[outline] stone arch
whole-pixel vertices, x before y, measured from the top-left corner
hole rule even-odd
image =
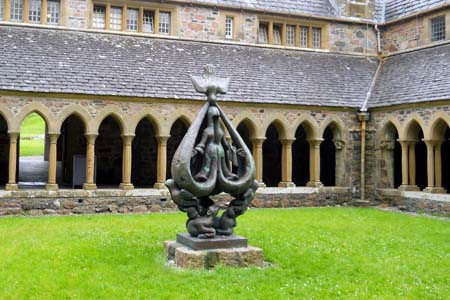
[[[144,110],[133,117],[129,123],[129,128],[130,132],[135,132],[139,123],[144,119],[146,119],[150,121],[155,130],[155,136],[157,136],[161,135],[162,130],[162,126],[161,122],[163,118],[158,112],[154,111],[152,111]]]
[[[167,163],[166,176],[168,179],[172,177],[171,172],[171,165],[173,157],[178,147],[187,131],[189,127],[189,120],[185,116],[181,116],[173,122],[169,128],[168,136],[170,136],[167,142]]]
[[[301,116],[300,118],[296,119],[295,120],[292,125],[288,128],[289,136],[295,136],[296,132],[300,126],[303,126],[308,136],[308,138],[313,139],[320,138],[319,131],[319,126],[315,119],[313,117],[309,116]]]
[[[166,119],[162,128],[163,132],[160,134],[166,136],[170,136],[170,131],[175,122],[179,121],[180,120],[188,129],[193,120],[196,117],[188,113],[182,112],[184,113],[178,113],[178,115],[175,111],[175,113],[169,115]]]
[[[380,121],[381,126],[378,128],[381,128],[381,130],[378,130],[376,133],[375,137],[378,145],[380,145],[380,143],[384,138],[385,140],[385,131],[387,126],[389,126],[391,128],[395,128],[399,137],[398,137],[399,139],[400,135],[401,126],[398,120],[395,118],[391,116],[390,116],[386,118],[381,122]]]
[[[258,135],[258,125],[257,127],[258,122],[251,116],[247,113],[245,112],[239,114],[233,119],[232,123],[235,128],[236,128],[242,123],[246,125],[248,129],[250,134],[250,138],[256,138]]]
[[[305,118],[301,118],[292,125],[291,130],[296,130],[292,132],[295,139],[292,145],[292,181],[297,186],[305,186],[312,180],[311,165],[311,156],[312,146],[309,142],[309,140],[318,139],[318,126],[314,119],[308,116]]]
[[[9,126],[7,118],[5,117],[5,113],[0,112],[0,185],[4,185],[8,182],[9,168],[9,147],[10,139],[8,133]]]
[[[280,139],[284,135],[285,137],[286,133],[281,132],[285,127],[276,119],[267,127],[265,136],[266,138],[263,144],[263,182],[269,187],[273,187],[277,186],[281,182],[282,176],[282,147]]]
[[[73,115],[74,115],[80,119],[83,123],[85,128],[85,132],[89,132],[88,126],[91,122],[92,119],[87,109],[82,106],[78,104],[71,104],[63,109],[59,114],[59,117],[56,122],[56,126],[60,131],[62,126],[66,119]]]
[[[441,112],[439,112],[439,113],[435,115],[433,119],[428,124],[432,124],[426,128],[425,129],[424,134],[424,138],[427,140],[443,140],[445,135],[445,132],[450,125],[450,121],[449,116]]]
[[[129,131],[126,123],[123,118],[124,111],[120,107],[116,106],[108,106],[98,113],[96,117],[88,124],[89,131],[87,133],[97,134],[99,130],[101,123],[108,117],[112,117],[118,124],[123,135],[131,135],[135,134],[131,131]]]
[[[275,126],[277,130],[279,135],[279,139],[284,139],[288,138],[288,129],[287,131],[288,125],[287,127],[288,122],[285,117],[281,114],[280,113],[276,113],[274,114],[270,114],[271,118],[266,120],[261,127],[261,131],[260,134],[262,134],[257,136],[265,136],[267,133],[268,128],[269,130],[269,126],[273,125]]]
[[[423,120],[416,114],[414,113],[409,116],[403,123],[404,127],[400,127],[399,136],[400,140],[411,140],[417,134],[418,134],[419,130],[423,130],[425,128]]]
[[[348,164],[345,164],[346,152],[346,148],[345,146],[348,134],[345,126],[341,119],[335,116],[330,116],[324,120],[319,131],[320,137],[324,139],[320,146],[320,158],[321,162],[320,164],[321,182],[325,185],[345,186],[349,182],[346,177]]]
[[[15,132],[11,130],[15,118],[14,117],[10,110],[6,107],[4,106],[0,106],[0,115],[3,116],[4,119],[8,128],[8,132]]]
[[[47,127],[48,133],[59,133],[59,128],[56,126],[57,124],[50,110],[46,106],[41,103],[32,103],[25,106],[21,109],[19,113],[16,117],[14,122],[12,122],[10,132],[20,132],[20,128],[23,121],[26,117],[32,113],[37,113],[43,118],[45,122]]]

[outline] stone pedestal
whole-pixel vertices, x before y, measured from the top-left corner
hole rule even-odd
[[[259,248],[248,246],[247,239],[237,236],[218,236],[212,239],[200,239],[191,237],[187,232],[183,234],[177,234],[177,241],[166,241],[164,245],[165,250],[169,263],[181,268],[196,269],[207,269],[212,268],[218,265],[233,267],[248,267],[253,266],[260,267],[264,267],[264,258],[262,250]]]

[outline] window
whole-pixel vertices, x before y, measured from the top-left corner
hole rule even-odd
[[[154,31],[154,12],[150,11],[144,11],[143,20],[143,31],[145,32],[149,32],[153,33]]]
[[[445,27],[446,26],[445,21],[445,15],[434,18],[432,19],[431,20],[431,42],[442,41],[440,40],[445,40],[446,36]]]
[[[226,17],[225,37],[225,38],[230,39],[234,38],[233,37],[233,18],[231,17]]]
[[[138,31],[138,27],[139,11],[138,9],[128,9],[127,12],[127,30],[132,31]]]
[[[313,27],[312,30],[312,47],[315,48],[321,48],[321,28],[315,27]]]
[[[102,6],[94,6],[93,19],[93,28],[101,29],[105,29],[105,25],[106,23],[105,19],[106,13],[106,8]]]
[[[164,34],[169,34],[170,32],[170,12],[160,12],[159,17],[159,33]]]
[[[10,20],[13,21],[22,21],[23,17],[23,0],[11,0],[10,5]]]
[[[292,25],[287,25],[286,30],[286,44],[289,46],[295,46],[295,36],[296,26]]]
[[[258,41],[259,43],[263,43],[267,44],[268,42],[268,24],[262,23],[260,23],[259,28],[258,37]]]
[[[41,21],[41,10],[42,4],[41,0],[29,0],[29,7],[28,12],[29,10],[29,16],[28,18],[29,22],[34,23],[40,23]]]
[[[1,22],[4,18],[5,6],[5,0],[0,0],[0,20]]]
[[[278,24],[274,24],[273,27],[273,44],[280,45],[281,45],[282,42],[281,39],[282,25]]]
[[[309,28],[305,26],[301,26],[300,29],[300,47],[308,47],[308,34]]]
[[[113,30],[122,30],[122,8],[120,7],[111,7],[110,12],[110,29]]]
[[[47,23],[53,25],[55,25],[59,24],[60,10],[60,4],[59,0],[47,0]]]

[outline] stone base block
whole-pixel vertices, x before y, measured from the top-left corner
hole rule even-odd
[[[233,267],[249,267],[253,266],[260,267],[264,267],[264,258],[262,249],[250,246],[237,248],[219,249],[213,249],[197,251],[191,249],[181,244],[174,241],[166,241],[164,246],[169,263],[180,268],[193,269],[206,269],[213,268],[218,265]]]
[[[283,181],[279,183],[278,187],[285,188],[294,188],[296,185],[292,182],[283,182]]]
[[[18,191],[18,184],[13,184],[7,183],[5,189],[8,191]]]
[[[120,189],[123,190],[133,190],[134,188],[133,184],[129,183],[121,183],[119,186]]]
[[[83,185],[83,189],[86,190],[96,190],[97,188],[96,184],[94,183],[92,184],[88,183],[84,183]]]
[[[166,186],[165,183],[157,182],[156,182],[153,187],[155,189],[163,190],[168,188]]]
[[[58,184],[46,184],[45,188],[47,189],[45,190],[52,191],[57,191],[59,187],[58,188]]]
[[[397,188],[401,191],[420,191],[420,188],[416,185],[401,185]]]
[[[209,250],[213,249],[234,248],[247,247],[248,245],[246,238],[234,235],[228,236],[223,236],[217,235],[216,237],[208,239],[200,239],[192,236],[188,233],[178,233],[176,238],[176,242],[185,246],[193,250]]]
[[[306,186],[309,187],[316,188],[320,188],[324,187],[323,183],[319,181],[310,181],[308,182],[307,182]]]
[[[423,192],[427,193],[440,194],[445,194],[447,193],[446,189],[445,189],[441,187],[428,187],[424,189]]]

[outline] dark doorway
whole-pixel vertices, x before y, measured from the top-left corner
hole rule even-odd
[[[132,175],[131,180],[135,187],[153,187],[156,181],[157,173],[157,157],[158,145],[155,136],[155,129],[151,122],[147,119],[142,119],[137,126],[132,145]]]
[[[334,142],[334,136],[332,130],[327,126],[323,135],[323,140],[320,146],[320,162],[321,160],[320,169],[320,179],[324,186],[335,186],[336,180],[336,148]]]
[[[82,188],[83,182],[73,182],[74,167],[75,167],[75,174],[81,171],[85,172],[85,166],[74,166],[74,164],[80,162],[79,158],[85,158],[86,152],[86,141],[84,136],[85,128],[83,121],[75,115],[71,115],[63,122],[61,129],[61,135],[58,141],[58,160],[61,160],[62,176],[61,175],[62,182],[58,182],[58,184],[68,187]],[[85,176],[85,174],[81,174],[80,178]]]
[[[0,115],[0,185],[4,185],[8,182],[9,160],[9,139],[7,122],[6,121],[2,115]]]
[[[171,137],[168,139],[167,146],[167,177],[168,179],[172,178],[171,169],[171,165],[173,158],[174,155],[178,147],[187,131],[188,127],[182,120],[178,119],[172,126],[170,133]]]
[[[292,159],[293,163],[292,170],[292,179],[296,186],[305,186],[310,179],[310,148],[309,144],[307,140],[307,134],[303,126],[299,126],[297,130],[295,136],[295,141],[292,146]]]
[[[252,143],[250,139],[250,133],[249,129],[245,123],[243,122],[242,122],[238,125],[237,130],[237,131],[242,138],[247,147],[248,147],[251,153],[253,151],[252,147],[253,149]]]
[[[442,170],[442,187],[446,189],[448,194],[449,193],[450,193],[450,144],[450,130],[447,126],[445,133],[444,141],[441,147]]]
[[[400,143],[398,141],[398,135],[397,131],[395,135],[394,148],[394,164],[393,162],[394,168],[394,188],[398,188],[401,185],[402,181],[402,152]]]
[[[420,129],[418,135],[418,140],[415,146],[416,164],[416,185],[422,190],[426,188],[428,183],[427,180],[427,148],[425,142],[422,140],[424,136],[423,133],[422,129]]]
[[[281,144],[279,140],[279,134],[277,129],[275,125],[271,124],[268,128],[266,134],[266,139],[263,144],[263,181],[267,187],[277,187],[281,179],[281,162],[282,148]]]
[[[99,130],[99,135],[96,140],[95,148],[95,152],[97,163],[97,176],[96,181],[97,185],[110,186],[117,186],[121,183],[122,177],[122,156],[123,152],[121,134],[121,129],[117,122],[113,117],[110,116],[105,118],[101,124]]]

